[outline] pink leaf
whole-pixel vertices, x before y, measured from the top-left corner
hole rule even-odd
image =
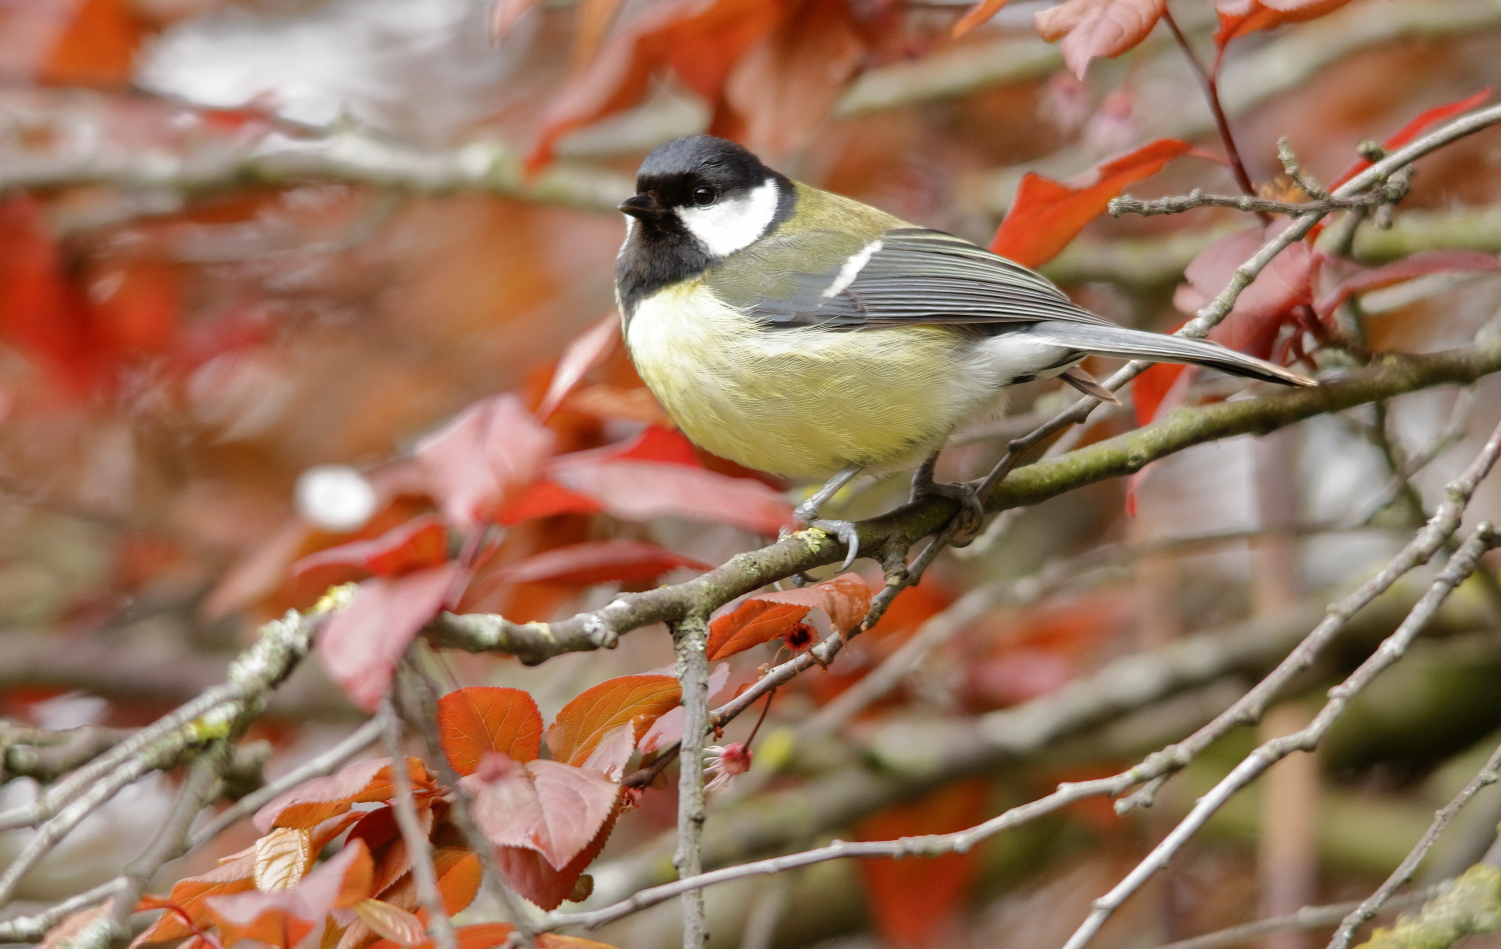
[[[1444,272],[1469,272],[1501,270],[1501,257],[1474,251],[1453,250],[1419,253],[1374,269],[1366,270],[1343,280],[1317,302],[1316,311],[1321,319],[1327,319],[1330,314],[1351,296],[1403,282],[1419,276]]]
[[[473,797],[475,820],[491,842],[500,847],[517,847],[537,851],[554,870],[561,870],[592,841],[613,810],[621,789],[600,773],[548,760],[533,760],[488,783],[477,774],[460,779]]]
[[[550,476],[568,488],[598,500],[610,515],[629,521],[647,521],[660,517],[677,517],[693,521],[731,524],[754,533],[774,535],[790,521],[792,508],[778,492],[761,482],[665,462],[620,460],[597,463],[571,464],[554,468]]]
[[[328,674],[361,708],[372,712],[389,686],[396,666],[414,637],[439,611],[460,572],[458,564],[449,564],[391,580],[379,578],[362,582],[350,606],[332,618],[318,636],[316,648]]]
[[[564,399],[591,369],[601,364],[614,348],[620,337],[620,317],[614,309],[593,324],[569,344],[555,369],[548,389],[535,415],[544,420],[553,414]],[[497,11],[505,5],[497,4]]]
[[[671,570],[682,567],[705,572],[711,568],[708,564],[676,554],[658,545],[642,541],[615,539],[583,542],[546,551],[507,568],[499,574],[499,579],[509,583],[542,582],[583,586],[613,581],[637,582],[651,580]]]
[[[1312,304],[1312,278],[1313,258],[1305,242],[1296,242],[1282,251],[1238,297],[1230,314],[1210,334],[1210,338],[1236,350],[1267,359],[1280,328],[1296,307]],[[1281,221],[1238,231],[1216,241],[1198,255],[1185,271],[1189,284],[1180,287],[1174,299],[1175,306],[1191,315],[1206,306],[1228,285],[1236,269],[1287,226],[1288,222]]]
[[[848,573],[798,589],[757,593],[751,599],[812,607],[824,610],[838,631],[846,633],[853,629],[864,619],[872,598],[870,587],[862,577],[854,573]]]
[[[1164,12],[1167,0],[1067,0],[1062,4],[1040,11],[1035,15],[1034,24],[1039,34],[1048,41],[1064,40],[1061,47],[1066,64],[1081,80],[1091,59],[1098,57],[1115,57],[1129,50],[1146,38]]]
[[[349,543],[323,550],[302,558],[292,565],[293,574],[302,574],[316,567],[333,564],[361,567],[379,576],[390,578],[443,564],[447,561],[447,532],[440,521],[432,515],[423,515],[405,523],[373,539]]]
[[[530,482],[554,448],[554,434],[537,422],[516,396],[508,393],[479,401],[463,411],[442,429],[420,441],[415,456],[428,475],[446,518],[455,525],[468,528],[494,517],[497,508],[515,491]]]

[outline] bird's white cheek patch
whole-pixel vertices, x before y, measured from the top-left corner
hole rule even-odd
[[[775,216],[780,197],[776,179],[770,178],[743,197],[723,201],[707,207],[680,208],[676,212],[687,228],[712,257],[724,257],[746,247],[764,234]]]

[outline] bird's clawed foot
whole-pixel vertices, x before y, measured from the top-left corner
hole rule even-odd
[[[796,530],[815,528],[839,539],[846,546],[847,554],[840,568],[846,570],[859,554],[859,541],[858,532],[854,523],[846,520],[820,519],[818,514],[823,505],[862,470],[862,466],[850,465],[835,475],[794,510],[792,517]],[[782,536],[786,536],[791,531],[783,530]]]
[[[911,500],[915,502],[929,496],[945,497],[959,502],[960,510],[955,516],[958,520],[958,529],[951,546],[962,547],[970,543],[981,529],[985,513],[982,500],[974,487],[966,483],[943,483],[934,481],[933,472],[938,457],[936,453],[921,464],[913,474]]]

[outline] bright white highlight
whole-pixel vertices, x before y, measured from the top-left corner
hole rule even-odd
[[[683,223],[713,257],[722,258],[748,246],[766,232],[776,213],[780,195],[776,179],[770,178],[742,197],[722,201],[707,207],[682,207],[676,211]]]
[[[878,239],[847,259],[832,283],[823,291],[822,296],[826,298],[833,298],[848,288],[871,258],[883,248],[883,241]]]
[[[318,465],[305,470],[298,478],[294,491],[294,505],[298,516],[311,525],[325,530],[343,532],[355,530],[363,526],[376,511],[377,494],[370,482],[356,469],[341,465]]]

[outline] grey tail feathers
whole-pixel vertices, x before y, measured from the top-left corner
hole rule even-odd
[[[1317,384],[1314,380],[1266,361],[1232,350],[1212,341],[1171,336],[1091,323],[1049,320],[1032,324],[1029,331],[1034,338],[1080,351],[1124,358],[1199,365],[1242,376],[1285,385],[1312,386]]]

